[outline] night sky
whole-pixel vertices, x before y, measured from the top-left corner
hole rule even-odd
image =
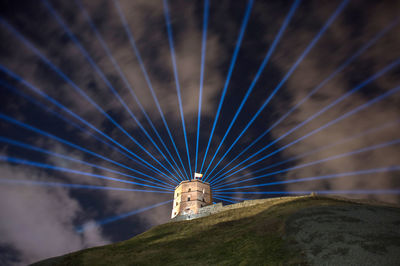
[[[172,207],[173,187],[196,171],[212,184],[214,201],[226,204],[242,200],[319,192],[399,203],[400,137],[400,1],[208,1],[201,1],[125,0],[27,1],[3,0],[0,9],[0,218],[0,265],[21,265],[85,248],[127,239],[169,219]],[[198,132],[199,97],[201,101],[200,127]],[[126,214],[123,220],[115,216]]]

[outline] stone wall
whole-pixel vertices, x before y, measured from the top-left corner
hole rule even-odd
[[[179,221],[196,219],[197,218],[209,216],[209,215],[229,210],[247,207],[263,203],[269,202],[273,203],[274,202],[281,202],[293,200],[294,198],[309,197],[307,196],[296,196],[294,197],[279,197],[264,199],[250,200],[246,200],[242,202],[234,204],[232,204],[224,206],[221,202],[219,203],[203,207],[199,209],[197,214],[183,215],[176,216],[175,218],[171,219],[171,221]]]

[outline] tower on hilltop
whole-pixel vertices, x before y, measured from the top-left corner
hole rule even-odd
[[[201,174],[195,173],[194,178],[195,179],[183,181],[175,188],[173,206],[171,217],[171,219],[177,216],[182,215],[186,215],[197,214],[202,207],[212,204],[212,196],[210,186],[210,184],[201,180],[196,178],[200,178],[203,176]]]

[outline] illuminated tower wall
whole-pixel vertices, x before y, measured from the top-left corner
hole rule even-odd
[[[172,218],[179,215],[186,215],[197,214],[200,208],[212,204],[212,196],[210,186],[210,184],[202,181],[198,179],[194,179],[190,181],[183,181],[175,188],[173,206],[171,217]]]

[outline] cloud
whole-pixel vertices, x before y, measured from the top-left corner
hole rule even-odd
[[[3,219],[0,222],[1,244],[6,245],[11,245],[18,253],[19,265],[24,265],[52,256],[60,255],[91,246],[102,245],[109,243],[109,240],[100,232],[93,231],[88,234],[82,235],[77,234],[74,228],[74,221],[83,211],[78,201],[70,196],[68,190],[56,188],[22,187],[6,186],[0,186],[0,207]],[[10,166],[3,165],[1,169],[1,176],[11,178],[15,180],[20,179],[43,179],[45,174],[42,172],[30,171]]]
[[[285,89],[290,96],[285,105],[274,105],[274,111],[282,115],[302,99],[321,81],[331,73],[343,62],[382,29],[394,21],[395,15],[389,5],[380,4],[376,7],[382,12],[374,12],[374,16],[369,17],[363,28],[353,43],[349,45],[346,40],[351,39],[356,25],[349,25],[345,15],[340,16],[321,40],[322,45],[317,45],[304,60],[285,85]],[[322,88],[272,131],[274,139],[279,137],[343,95],[357,85],[396,59],[399,53],[394,47],[400,45],[399,32],[400,28],[396,26],[374,45],[370,48]],[[348,137],[398,119],[399,109],[395,103],[399,101],[400,97],[397,93],[338,123],[314,135],[283,151],[283,156],[293,156],[325,146]],[[333,160],[299,170],[290,171],[284,179],[295,179],[301,177],[305,177],[383,167],[397,164],[400,153],[397,145],[388,147],[353,156],[348,156],[342,159]],[[369,100],[399,85],[394,71],[390,71],[348,98],[335,106],[300,129],[295,131],[282,141],[281,145],[287,144],[299,138],[345,113],[365,103]],[[339,190],[395,188],[400,185],[395,178],[396,174],[388,172],[380,174],[357,176],[308,182],[295,183],[286,185],[286,189],[293,191],[300,190]],[[296,161],[296,165],[314,161],[398,138],[399,124],[358,138],[344,145],[339,145],[300,159]],[[296,28],[296,35],[287,36],[284,43],[288,46],[292,42],[303,43],[295,37],[312,35],[309,30]],[[362,195],[366,197],[393,202],[400,202],[399,196],[381,195]],[[288,57],[280,57],[273,62],[283,69],[288,69],[292,63]],[[371,10],[363,9],[360,16],[362,19]],[[332,50],[327,49],[326,41],[330,43]],[[298,48],[295,53],[299,55],[303,48]],[[336,46],[341,50],[335,52]],[[365,68],[366,64],[371,67]]]
[[[2,238],[0,244],[11,247],[18,252],[18,265],[25,265],[49,257],[60,255],[89,247],[108,244],[113,239],[100,227],[91,227],[80,235],[76,231],[76,226],[84,224],[94,224],[95,220],[128,212],[169,199],[171,195],[160,195],[153,193],[140,193],[105,191],[85,191],[85,204],[80,202],[81,198],[72,190],[61,188],[51,188],[27,186],[1,185],[0,190],[0,208],[3,217],[8,217],[0,221],[0,231]],[[63,174],[54,171],[50,173],[33,168],[25,168],[3,164],[0,170],[1,178],[10,178],[16,180],[33,180],[118,187],[132,188],[132,186],[124,183],[71,174]],[[165,205],[124,219],[137,224],[139,220],[148,228],[161,223],[167,222],[169,218],[170,206]],[[71,162],[55,157],[47,157],[48,163],[80,171],[108,176],[123,179],[127,178],[105,171],[96,169]],[[83,159],[79,153],[71,153],[67,151],[60,145],[54,144],[53,151],[73,157],[79,160]],[[48,142],[38,141],[35,146],[40,146]],[[96,204],[101,210],[93,209]],[[105,164],[99,164],[105,167],[109,166]]]

